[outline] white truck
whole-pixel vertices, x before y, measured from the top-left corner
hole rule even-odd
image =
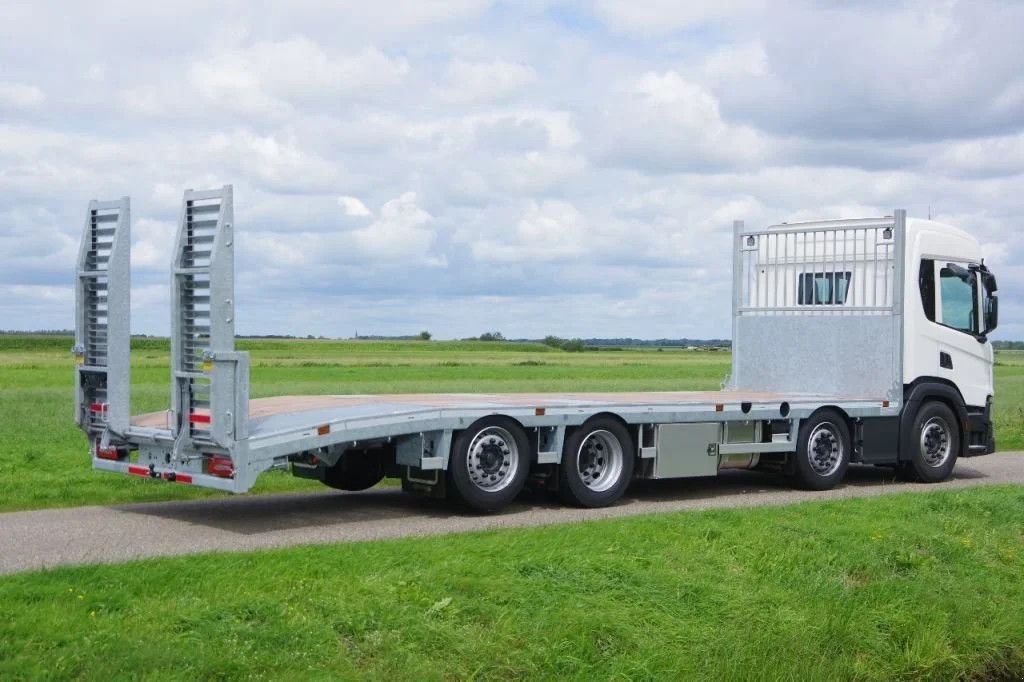
[[[732,371],[720,392],[362,395],[291,396],[249,400],[249,354],[234,351],[234,224],[232,188],[185,192],[172,265],[170,410],[132,417],[129,408],[129,293],[130,199],[89,204],[76,275],[75,418],[88,437],[94,469],[240,493],[250,489],[260,472],[280,468],[342,490],[365,490],[387,477],[399,477],[405,490],[455,499],[477,510],[496,511],[511,502],[529,481],[556,491],[566,503],[594,507],[615,503],[633,479],[713,476],[728,468],[780,470],[802,488],[827,489],[841,482],[851,462],[893,466],[924,482],[949,478],[958,458],[992,453],[993,350],[987,336],[997,325],[997,286],[975,239],[957,228],[926,220],[908,220],[902,209],[882,218],[793,223],[753,229],[734,223]]]

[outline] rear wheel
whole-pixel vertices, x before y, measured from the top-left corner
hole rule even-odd
[[[804,421],[800,429],[797,451],[791,467],[792,477],[797,486],[809,490],[827,490],[838,484],[844,477],[849,464],[851,453],[851,442],[849,428],[843,415],[833,409],[825,408],[817,411]]]
[[[605,417],[596,417],[588,421],[569,436],[563,449],[562,462],[559,468],[559,495],[563,502],[584,507],[601,507],[611,505],[620,498],[628,486],[632,476],[634,461],[633,441],[627,429],[616,420]]]
[[[492,416],[480,419],[459,434],[454,442],[448,468],[449,489],[459,501],[474,509],[482,511],[497,511],[509,504],[522,491],[529,473],[529,447],[527,437],[521,426],[513,420],[505,417]]]
[[[923,404],[913,419],[909,436],[904,442],[910,445],[910,459],[902,465],[904,472],[911,478],[924,482],[938,482],[947,479],[953,471],[960,450],[961,438],[959,423],[953,411],[944,402],[930,401]]]

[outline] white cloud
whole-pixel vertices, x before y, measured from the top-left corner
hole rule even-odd
[[[595,7],[598,16],[613,30],[629,33],[650,34],[665,34],[695,26],[731,19],[737,16],[750,13],[764,5],[763,0],[692,0],[685,2],[674,0],[637,0],[629,2],[618,0],[598,0]]]
[[[448,101],[461,102],[485,101],[503,98],[531,83],[536,79],[536,72],[529,65],[502,61],[480,62],[471,62],[459,59],[454,61],[448,66],[445,85],[440,91],[441,96]]]
[[[479,240],[472,244],[472,253],[477,260],[485,262],[509,262],[558,261],[585,254],[589,249],[586,219],[571,203],[560,201],[549,200],[542,203],[531,202],[512,233],[507,234],[501,233]]]
[[[45,96],[42,90],[36,86],[10,82],[0,82],[0,109],[31,109],[36,108],[44,102]]]
[[[244,110],[277,112],[291,105],[307,102],[330,102],[339,96],[358,96],[374,88],[394,86],[400,83],[409,72],[409,64],[403,58],[392,58],[375,48],[366,48],[359,52],[348,54],[333,54],[304,37],[278,42],[260,42],[248,47],[226,50],[194,63],[190,72],[190,81],[201,96],[218,106]]]
[[[382,205],[378,219],[366,227],[351,232],[352,240],[359,254],[371,259],[397,261],[406,260],[419,261],[434,265],[445,265],[444,259],[429,254],[437,235],[435,230],[429,226],[433,219],[429,213],[417,205],[415,192],[405,192],[401,196]]]
[[[346,196],[339,196],[338,203],[342,208],[345,214],[349,216],[357,217],[370,216],[370,212],[362,201],[356,197]]]
[[[646,72],[625,89],[621,99],[612,106],[603,125],[609,136],[606,156],[612,163],[632,165],[673,172],[683,170],[751,164],[764,158],[772,142],[749,126],[731,124],[723,118],[717,97],[704,87],[686,79],[677,72]]]

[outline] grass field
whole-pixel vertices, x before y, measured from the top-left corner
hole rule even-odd
[[[0,679],[240,678],[543,679],[1020,679],[1024,668],[1024,487],[1010,486],[770,508],[672,514],[531,529],[237,554],[218,554],[28,573],[0,579]],[[716,389],[729,370],[726,353],[640,350],[567,353],[541,346],[489,343],[381,343],[302,341],[240,342],[253,356],[253,394],[485,391]],[[70,339],[0,337],[0,510],[180,498],[219,494],[90,471],[83,435],[72,425]],[[1001,449],[1024,448],[1024,354],[1000,353],[997,368],[997,436]],[[166,341],[138,340],[133,351],[133,408],[137,412],[166,408],[169,375]],[[319,485],[283,475],[266,475],[257,488],[262,492]]]
[[[0,678],[27,679],[311,679],[822,679],[1021,679],[1024,662],[1024,488],[1015,486],[797,505],[793,507],[685,513],[456,536],[155,560],[112,566],[72,568],[0,578]]]
[[[693,390],[717,389],[730,370],[728,353],[654,349],[570,353],[540,345],[491,342],[366,342],[242,340],[238,348],[252,352],[252,397],[288,394],[347,393],[540,391]],[[73,371],[69,351],[72,344],[69,338],[0,336],[0,510],[190,498],[213,494],[207,491],[91,471],[85,439],[72,422]],[[996,372],[997,437],[1000,449],[1024,448],[1024,353],[1000,352]],[[134,413],[163,409],[169,404],[169,365],[167,340],[134,339],[133,343],[132,405]],[[319,485],[283,473],[264,474],[257,485],[257,493]]]

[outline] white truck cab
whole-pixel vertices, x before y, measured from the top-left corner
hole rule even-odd
[[[985,266],[979,243],[967,233],[955,227],[934,221],[909,219],[907,223],[907,253],[904,352],[904,384],[910,386],[922,380],[940,380],[956,387],[966,405],[983,408],[993,395],[993,348],[986,335],[997,325],[996,281]]]

